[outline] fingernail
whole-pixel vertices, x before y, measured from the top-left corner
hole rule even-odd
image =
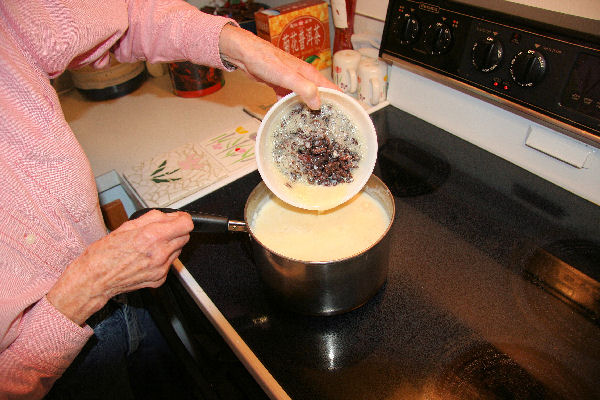
[[[321,104],[320,103],[320,99],[316,98],[318,99],[314,99],[307,103],[308,107],[314,110],[318,110],[319,109]]]

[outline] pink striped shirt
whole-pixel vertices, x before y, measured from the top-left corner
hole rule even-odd
[[[98,68],[107,65],[109,48],[113,50],[119,62],[146,60],[153,62],[188,59],[199,64],[223,68],[218,49],[218,40],[223,25],[232,21],[201,13],[189,4],[175,0],[78,0],[1,0],[0,6],[0,398],[41,398],[74,359],[93,332],[89,326],[80,327],[65,317],[48,302],[45,296],[66,266],[106,232],[99,209],[94,178],[87,159],[64,118],[57,95],[48,81],[64,71],[91,63]]]

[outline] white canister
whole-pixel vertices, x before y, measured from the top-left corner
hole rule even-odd
[[[379,59],[379,50],[375,48],[369,47],[363,47],[365,48],[360,48],[356,50],[361,54],[362,58],[371,58],[377,60]]]
[[[334,83],[346,93],[352,93],[356,92],[358,84],[357,73],[358,66],[361,59],[361,55],[359,52],[352,50],[342,50],[335,53],[333,57],[333,67],[332,72]]]
[[[387,96],[388,72],[388,67],[385,62],[367,57],[363,57],[359,62],[357,78],[358,82],[358,96],[359,100],[369,105],[376,105],[386,100]]]

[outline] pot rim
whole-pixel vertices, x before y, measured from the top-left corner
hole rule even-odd
[[[251,238],[270,252],[278,256],[287,260],[313,266],[319,266],[342,262],[356,258],[369,251],[381,242],[387,235],[395,219],[395,204],[393,196],[390,190],[380,178],[373,174],[372,174],[367,182],[371,179],[375,179],[385,190],[386,196],[390,198],[392,204],[390,218],[388,225],[384,232],[367,248],[359,252],[346,257],[325,261],[310,261],[293,258],[282,254],[265,245],[254,235],[248,216],[248,205],[253,197],[257,196],[255,193],[263,187],[273,196],[276,196],[268,187],[264,181],[259,182],[252,191],[248,197],[244,209],[244,219],[247,231]],[[359,193],[365,188],[363,187]]]

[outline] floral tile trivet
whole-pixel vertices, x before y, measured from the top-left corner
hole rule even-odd
[[[138,164],[124,171],[123,175],[149,207],[165,207],[179,200],[200,190],[227,175],[227,170],[201,146],[197,144],[187,144],[171,151],[154,157]]]
[[[166,207],[196,193],[210,185],[244,168],[249,171],[256,168],[254,148],[257,132],[260,122],[254,118],[249,118],[242,123],[220,133],[211,136],[199,144],[195,143],[190,143],[135,165],[125,170],[123,175],[148,207]]]
[[[220,134],[213,136],[202,143],[204,149],[227,168],[228,171],[232,172],[249,165],[255,165],[255,154],[254,150],[257,132],[260,122],[255,119],[249,119],[248,121]]]

